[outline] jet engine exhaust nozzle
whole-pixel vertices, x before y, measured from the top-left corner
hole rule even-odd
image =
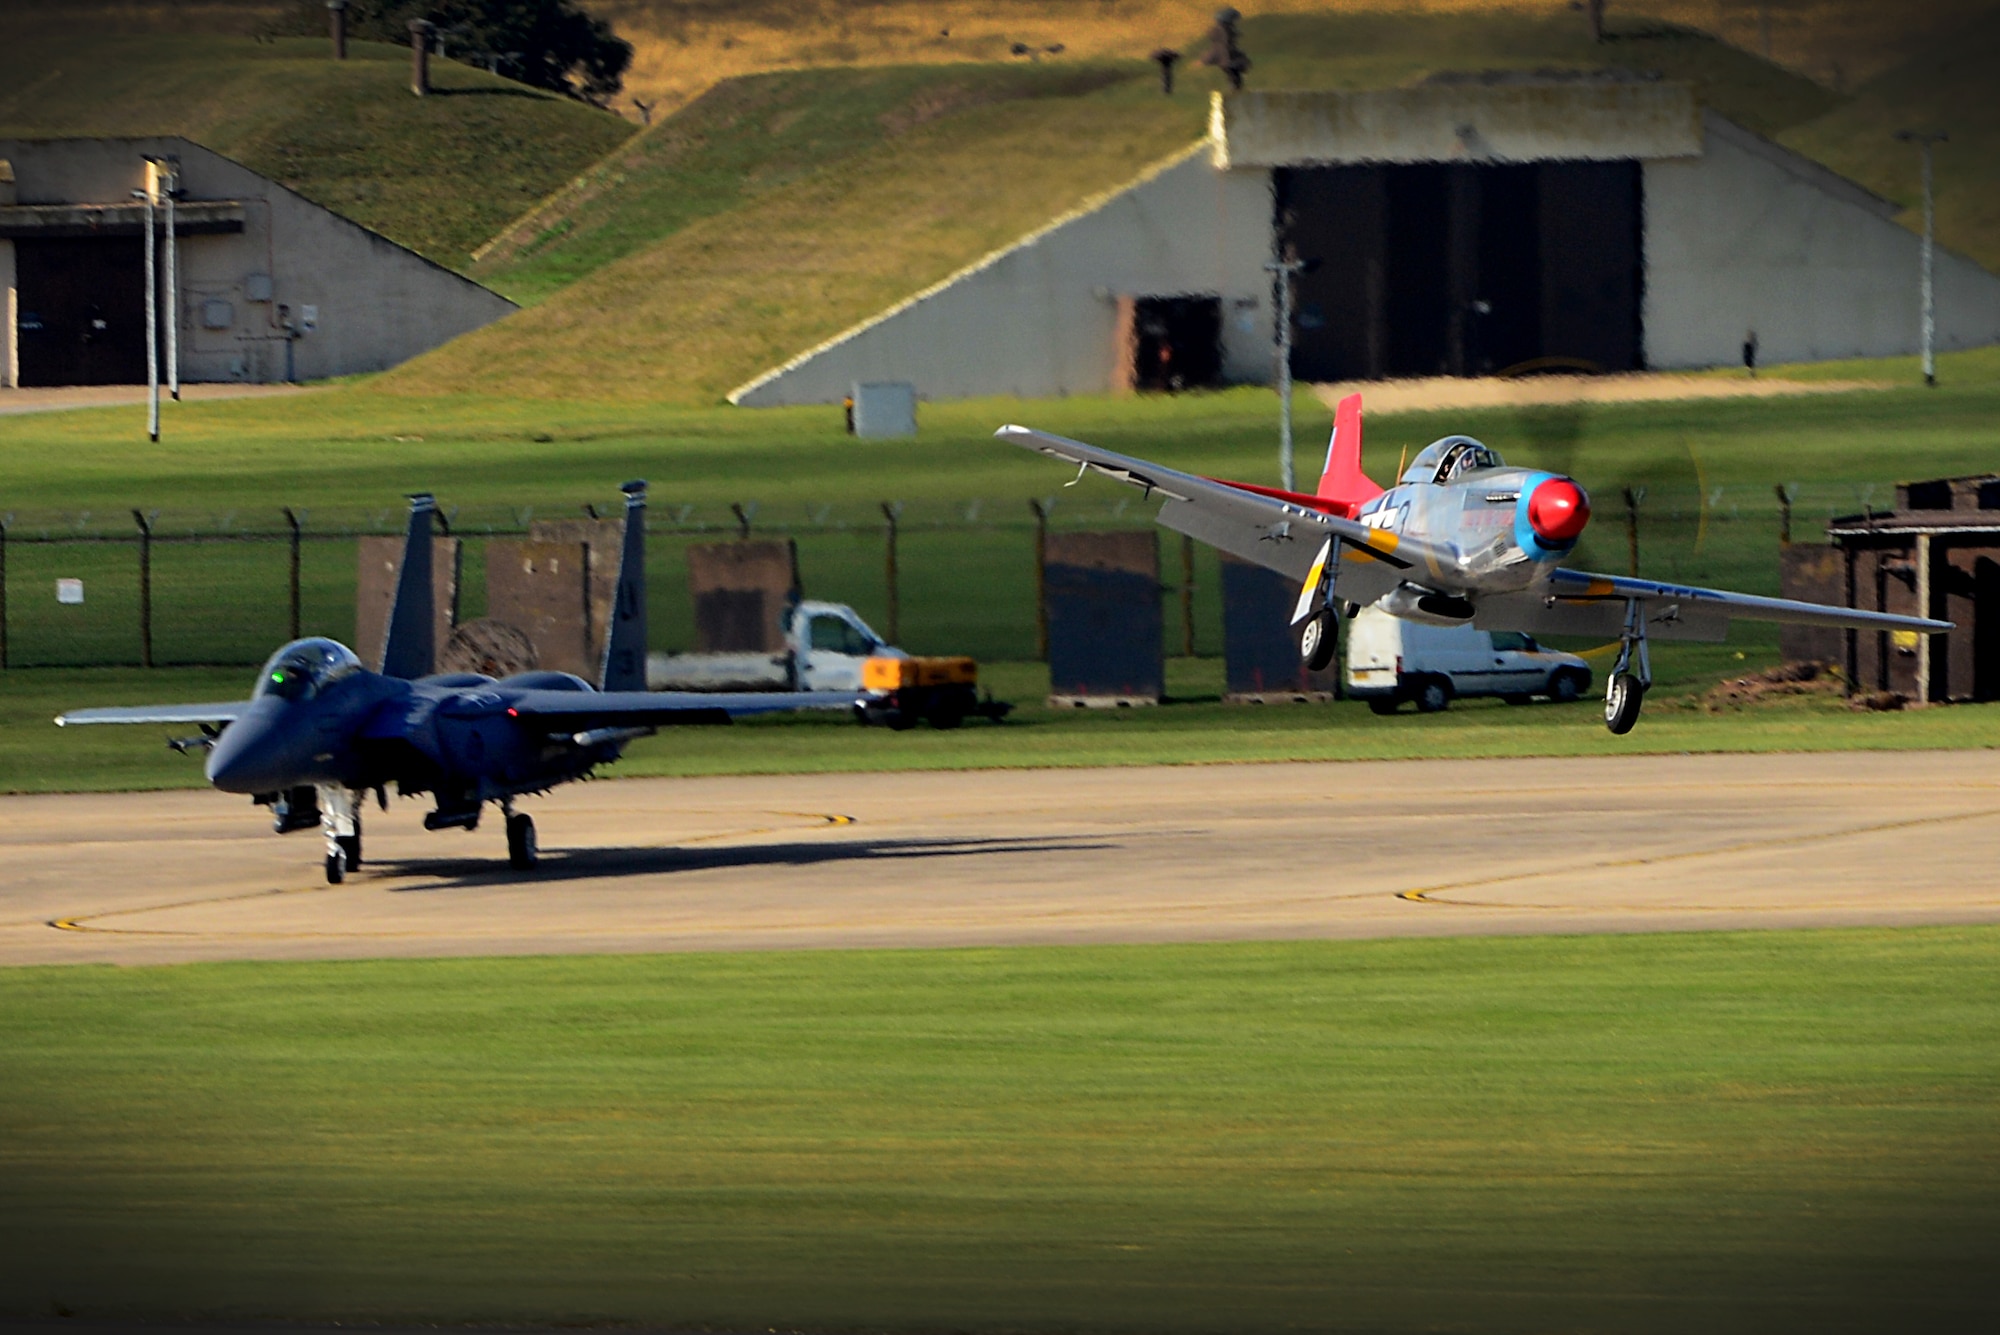
[[[1588,498],[1578,485],[1566,478],[1554,477],[1542,481],[1530,495],[1527,514],[1529,524],[1539,540],[1552,545],[1566,545],[1574,542],[1586,527],[1590,514]]]

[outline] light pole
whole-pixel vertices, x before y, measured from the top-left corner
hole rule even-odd
[[[1934,197],[1933,182],[1933,152],[1935,144],[1948,141],[1947,133],[1902,130],[1895,133],[1897,141],[1918,143],[1921,154],[1921,169],[1923,220],[1921,252],[1921,356],[1924,379],[1927,386],[1935,387]]]
[[[1295,490],[1292,412],[1291,331],[1291,289],[1294,276],[1308,267],[1306,261],[1293,259],[1266,261],[1263,269],[1273,273],[1278,291],[1277,346],[1276,367],[1281,418],[1280,445],[1280,486],[1287,491]]]

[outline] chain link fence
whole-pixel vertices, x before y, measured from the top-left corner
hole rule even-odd
[[[0,514],[0,667],[254,665],[285,639],[307,633],[354,639],[358,538],[402,533],[402,509],[289,510],[276,505],[265,511],[89,511]],[[967,653],[993,662],[1037,657],[1036,553],[1042,531],[1151,527],[1153,507],[1137,496],[1096,493],[894,504],[894,589],[889,560],[891,520],[880,504],[692,505],[657,497],[648,512],[649,615],[655,649],[686,650],[694,644],[693,616],[685,576],[685,547],[744,535],[796,540],[806,596],[851,604],[872,625],[918,653]],[[1628,571],[1635,537],[1640,573],[1659,578],[1776,594],[1783,503],[1776,487],[1632,487],[1633,509],[1617,488],[1595,494],[1595,517],[1572,563],[1617,574]],[[1215,552],[1160,531],[1168,652],[1221,653],[1219,577]],[[455,508],[444,503],[440,519],[462,545],[459,617],[485,613],[485,539],[525,537],[534,519],[577,517],[576,509]],[[1791,535],[1816,542],[1827,519],[1893,504],[1891,484],[1790,486]]]

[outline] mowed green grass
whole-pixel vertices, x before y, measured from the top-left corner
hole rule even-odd
[[[268,40],[208,34],[119,32],[119,16],[45,8],[0,14],[0,135],[43,136],[180,134],[243,163],[321,204],[443,264],[462,268],[474,248],[632,134],[633,127],[606,112],[450,61],[432,63],[435,96],[419,99],[409,93],[409,51],[403,47],[356,41],[346,62],[331,61],[325,38]]]
[[[10,1313],[419,1321],[643,1322],[676,1328],[1077,1331],[1989,1329],[2000,1310],[2000,930],[1957,929],[906,952],[25,969],[0,972],[0,1306]]]
[[[1605,732],[1597,701],[1515,707],[1489,700],[1457,702],[1445,715],[1378,717],[1359,703],[1237,705],[1221,703],[1223,669],[1218,659],[1169,659],[1169,703],[1157,708],[1090,710],[1048,708],[1048,669],[1039,663],[984,663],[981,677],[995,697],[1018,706],[1002,725],[973,721],[956,731],[864,729],[837,712],[762,719],[720,728],[676,729],[633,743],[622,760],[600,772],[611,777],[816,773],[1478,757],[1637,755],[1703,752],[1824,752],[2000,748],[2000,705],[1967,705],[1905,713],[1856,712],[1834,694],[1795,698],[1744,708],[1709,709],[1701,696],[1715,681],[1775,663],[1775,646],[1768,641],[1742,649],[1693,645],[1655,651],[1657,681],[1640,728],[1622,738]],[[202,786],[201,760],[167,751],[165,738],[194,732],[193,727],[53,727],[52,718],[66,710],[93,705],[241,699],[250,687],[249,669],[20,669],[0,679],[0,793],[146,790]],[[1598,653],[1594,663],[1600,685],[1609,659]]]

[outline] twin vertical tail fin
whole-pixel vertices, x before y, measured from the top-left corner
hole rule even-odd
[[[619,570],[600,674],[600,688],[605,691],[638,691],[646,689],[647,630],[644,575],[646,482],[638,480],[623,484],[626,506]]]
[[[407,533],[394,598],[390,610],[381,666],[382,675],[408,680],[431,674],[435,664],[432,530],[436,505],[431,493],[411,494]]]
[[[1316,494],[1323,499],[1337,502],[1347,507],[1348,516],[1352,518],[1362,505],[1380,495],[1385,490],[1368,478],[1361,468],[1362,426],[1362,398],[1358,393],[1347,396],[1339,402],[1325,466]]]

